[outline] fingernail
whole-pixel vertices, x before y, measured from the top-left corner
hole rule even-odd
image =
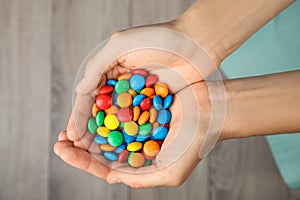
[[[75,89],[77,93],[79,92],[84,88],[85,84],[85,79],[83,78],[77,85]]]
[[[109,181],[110,184],[117,184],[121,183],[121,180],[118,178],[113,177],[113,179],[112,177]]]

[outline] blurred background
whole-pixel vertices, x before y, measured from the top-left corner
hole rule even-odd
[[[228,141],[219,144],[201,163],[186,182],[181,187],[173,188],[132,189],[123,185],[109,185],[105,182],[91,175],[67,165],[53,153],[53,146],[57,138],[58,133],[66,128],[71,109],[72,92],[75,75],[82,61],[92,48],[118,30],[144,24],[155,23],[173,19],[185,10],[192,4],[194,0],[57,0],[0,0],[0,137],[0,200],[70,200],[94,199],[117,200],[169,200],[191,200],[219,200],[263,200],[267,199],[278,200],[295,200],[300,199],[300,190],[289,190],[279,173],[264,137],[260,137]]]

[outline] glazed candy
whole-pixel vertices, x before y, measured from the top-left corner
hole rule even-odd
[[[91,134],[95,134],[94,141],[99,147],[103,156],[108,160],[114,162],[116,161],[122,163],[126,162],[130,167],[139,167],[151,165],[156,156],[159,152],[162,144],[167,135],[169,130],[169,126],[172,116],[169,109],[173,101],[173,96],[170,92],[168,86],[164,83],[159,82],[157,75],[148,73],[145,69],[135,69],[120,75],[115,79],[109,79],[106,84],[98,89],[96,99],[91,111],[92,116],[87,123],[87,129]]]

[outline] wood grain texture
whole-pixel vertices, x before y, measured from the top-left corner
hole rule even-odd
[[[52,144],[53,146],[60,131],[65,129],[71,112],[72,104],[72,92],[75,75],[81,63],[90,50],[100,42],[110,36],[114,31],[128,27],[128,4],[127,0],[121,1],[114,0],[110,1],[91,0],[87,1],[75,0],[69,1],[53,0],[53,22],[52,31],[53,36],[52,67],[52,100],[51,104],[52,110],[51,122],[52,130]],[[51,169],[50,174],[51,178],[50,187],[50,199],[70,199],[75,200],[90,199],[104,199],[108,200],[117,199],[127,199],[127,187],[122,185],[116,186],[110,186],[104,181],[73,168],[64,163],[54,155],[52,153],[51,160]]]
[[[0,1],[0,89],[1,93],[0,104],[0,114],[1,118],[0,123],[0,157],[1,161],[0,168],[0,199],[7,200],[31,199],[33,200],[48,199],[49,142],[49,135],[50,125],[49,121],[50,111],[50,49],[51,45],[50,34],[50,21],[51,9],[49,0],[26,0],[22,1],[12,0]]]

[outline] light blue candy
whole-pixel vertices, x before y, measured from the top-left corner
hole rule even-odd
[[[104,157],[108,159],[109,160],[114,161],[118,160],[118,157],[116,153],[110,152],[104,152]]]
[[[162,101],[161,97],[160,97],[156,95],[153,97],[153,107],[157,110],[161,110],[163,108]]]
[[[149,137],[149,135],[145,136],[139,135],[136,137],[136,142],[142,142],[148,139]]]
[[[158,113],[157,120],[158,123],[162,124],[166,124],[170,122],[171,118],[171,114],[169,110],[168,110],[162,109],[164,110],[160,110]]]
[[[136,137],[134,136],[132,136],[128,135],[123,129],[123,134],[125,143],[129,144],[130,143],[134,141],[135,141]]]
[[[158,126],[155,130],[154,128],[153,134],[151,138],[153,140],[164,140],[168,133],[168,129],[166,127],[162,126]]]
[[[132,105],[135,106],[139,106],[142,101],[146,96],[142,94],[138,94],[140,95],[135,96],[132,102]]]
[[[136,74],[134,75],[130,78],[130,87],[135,90],[140,90],[144,88],[145,82],[145,78],[143,76]]]
[[[163,104],[164,108],[164,109],[168,109],[172,103],[173,99],[173,96],[169,94],[169,95],[166,96],[164,100],[164,106]]]
[[[113,86],[114,87],[116,85],[117,81],[112,79],[110,79],[107,81],[107,85]]]
[[[124,144],[121,144],[123,145],[118,146],[115,150],[114,152],[118,154],[122,152],[126,147],[128,145]]]
[[[107,139],[101,136],[97,136],[94,138],[94,142],[96,142],[98,144],[107,144]]]

